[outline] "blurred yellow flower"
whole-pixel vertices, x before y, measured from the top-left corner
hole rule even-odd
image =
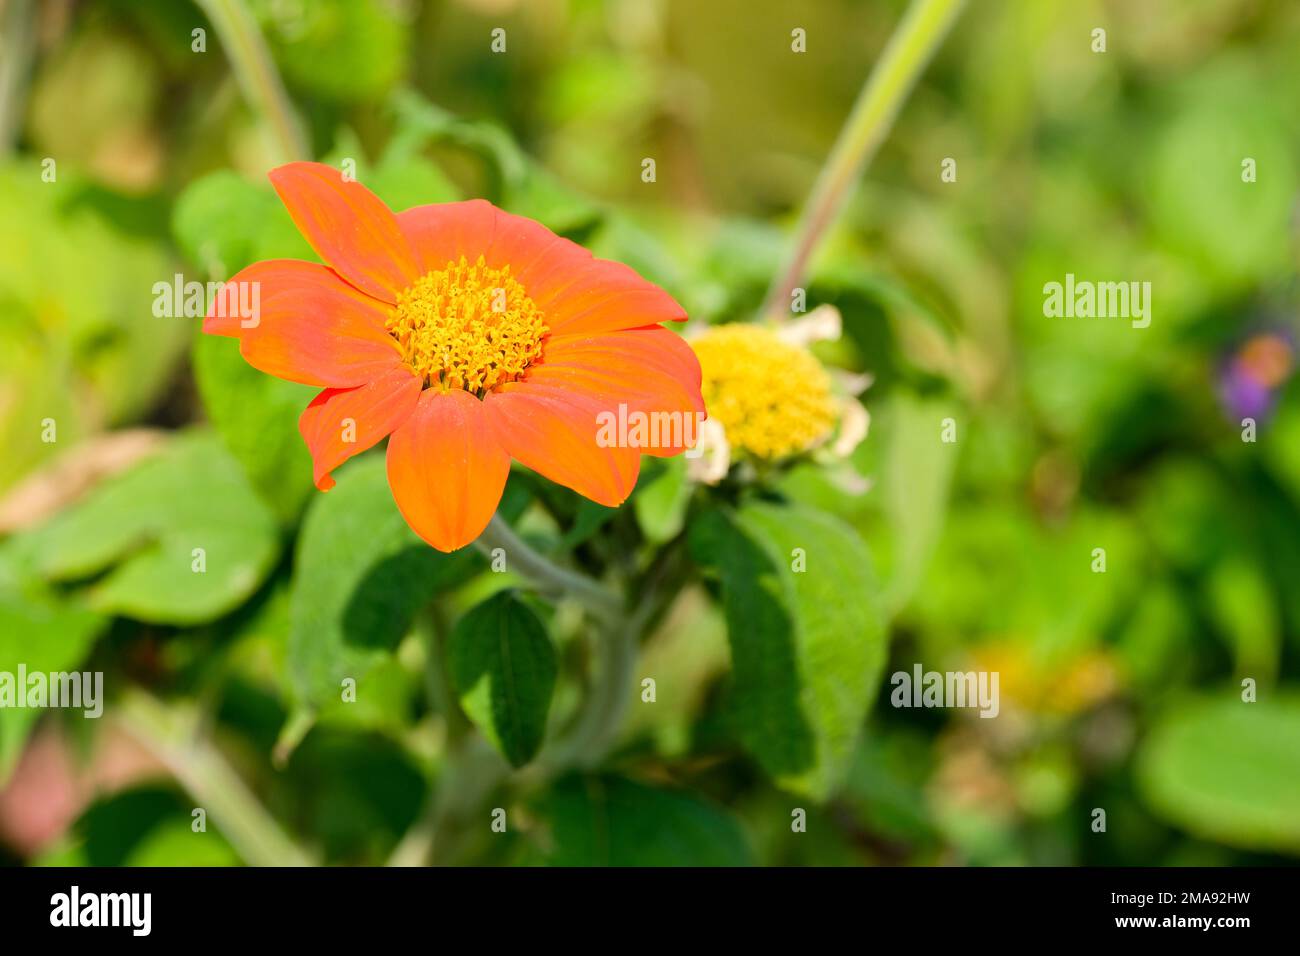
[[[692,342],[703,371],[702,392],[710,418],[722,424],[730,448],[764,460],[779,459],[810,450],[828,439],[840,415],[829,373],[808,350],[786,342],[773,330],[753,324],[731,324],[711,328]]]

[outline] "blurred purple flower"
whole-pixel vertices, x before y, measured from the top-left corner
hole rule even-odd
[[[1259,421],[1267,418],[1272,411],[1279,391],[1289,378],[1294,368],[1295,346],[1289,333],[1284,331],[1267,331],[1258,333],[1245,340],[1223,363],[1219,376],[1218,393],[1226,413],[1235,422],[1247,417]]]

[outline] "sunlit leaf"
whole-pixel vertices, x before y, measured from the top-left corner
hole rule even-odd
[[[829,795],[843,776],[880,676],[886,649],[883,611],[868,549],[852,530],[835,519],[806,507],[753,503],[734,513],[708,511],[691,528],[691,547],[698,561],[714,567],[720,579],[733,659],[733,702],[737,734],[765,770],[787,789],[821,799]]]
[[[264,580],[281,548],[274,516],[248,484],[241,469],[214,435],[203,430],[184,433],[161,451],[97,489],[83,501],[23,538],[23,547],[32,554],[35,570],[51,580],[72,581],[108,572],[88,586],[87,601],[98,610],[158,623],[191,624],[212,620],[242,604]]]

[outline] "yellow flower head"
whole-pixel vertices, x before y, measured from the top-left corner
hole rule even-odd
[[[837,406],[828,372],[808,350],[786,343],[772,330],[752,324],[730,324],[712,328],[692,342],[702,368],[702,391],[709,416],[721,424],[731,447],[760,459],[775,460],[810,450],[828,438],[837,420]]]

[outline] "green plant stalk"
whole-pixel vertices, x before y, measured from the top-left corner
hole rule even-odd
[[[573,767],[587,768],[598,764],[614,741],[630,703],[634,685],[634,670],[638,655],[641,622],[639,615],[592,642],[593,655],[596,662],[583,706],[569,734],[557,741],[553,748],[539,758],[539,769],[545,775],[557,775]]]
[[[195,0],[196,4],[204,11],[219,36],[245,98],[267,120],[277,150],[277,164],[311,158],[301,125],[295,113],[258,24],[242,0]]]
[[[425,667],[426,691],[431,705],[442,714],[449,744],[454,745],[462,739],[468,729],[468,721],[460,707],[447,666],[446,642],[447,638],[447,626],[442,609],[435,604],[431,604],[417,620],[417,629],[422,637],[426,656]]]
[[[506,556],[507,568],[517,572],[537,585],[540,591],[553,597],[568,595],[580,601],[598,617],[608,622],[618,619],[622,611],[622,602],[616,594],[589,577],[557,566],[535,550],[513,531],[505,520],[496,514],[474,544],[490,558],[494,549],[501,548]]]
[[[445,757],[437,787],[429,794],[422,812],[391,853],[386,863],[388,867],[416,867],[434,863],[436,853],[439,862],[445,862],[457,849],[447,830],[458,821],[466,824],[477,803],[508,777],[511,768],[482,738],[469,737],[470,724],[459,705],[447,666],[446,644],[447,628],[441,607],[436,602],[430,604],[415,622],[426,651],[425,669],[426,689],[430,704],[443,715],[445,730]]]
[[[609,633],[592,644],[596,667],[584,705],[568,734],[555,742],[537,761],[541,776],[561,773],[573,767],[587,768],[599,763],[614,743],[636,691],[635,667],[642,638],[676,596],[687,572],[682,556],[683,535],[665,545],[649,569],[633,586],[638,598],[635,609],[611,625]]]
[[[789,314],[791,294],[802,283],[809,263],[827,229],[836,221],[862,172],[891,129],[901,107],[960,11],[965,0],[914,0],[867,79],[821,171],[801,217],[790,250],[771,287],[760,315],[778,323]]]
[[[170,707],[144,691],[135,690],[121,703],[121,720],[126,729],[161,761],[212,820],[246,863],[256,866],[312,866],[316,862],[288,836],[211,742],[199,733],[201,717],[193,706]]]
[[[449,731],[445,763],[436,791],[388,859],[387,865],[396,867],[451,863],[463,849],[466,834],[483,821],[475,818],[484,799],[506,780],[521,786],[538,786],[573,768],[589,768],[599,763],[615,740],[635,693],[635,669],[641,637],[676,594],[683,572],[680,538],[667,545],[640,581],[641,597],[632,613],[620,613],[616,596],[590,579],[555,567],[524,544],[502,519],[495,518],[478,544],[488,554],[493,547],[505,547],[508,557],[527,554],[531,571],[551,592],[566,593],[573,584],[599,592],[601,604],[610,604],[595,622],[592,649],[595,666],[583,703],[567,732],[549,744],[533,765],[515,773],[481,736]],[[429,658],[427,677],[431,699],[440,700],[450,696],[450,683],[440,661]],[[423,622],[430,652],[440,649],[441,622],[435,616]]]
[[[31,63],[33,44],[33,5],[30,0],[8,0],[7,4],[0,1],[0,93],[0,156],[11,152],[20,130],[28,71]]]

